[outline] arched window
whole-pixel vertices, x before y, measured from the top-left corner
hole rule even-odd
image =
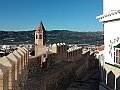
[[[42,35],[40,33],[39,38],[40,39],[42,39]]]

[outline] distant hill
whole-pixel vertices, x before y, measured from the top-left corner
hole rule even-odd
[[[47,42],[48,44],[53,43],[64,42],[68,44],[103,44],[103,39],[102,32],[78,32],[74,31],[62,30],[50,30],[52,31],[47,31]],[[34,44],[34,31],[36,30],[31,30],[33,31],[17,31],[19,32],[11,31],[0,31],[0,44],[24,44],[22,43],[27,44]]]

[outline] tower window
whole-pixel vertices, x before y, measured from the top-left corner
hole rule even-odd
[[[116,63],[119,64],[120,64],[120,50],[118,49],[116,49],[116,58],[115,56],[116,60]]]
[[[40,39],[42,39],[42,35],[40,33],[39,38]]]
[[[36,34],[36,39],[38,39],[38,36]]]

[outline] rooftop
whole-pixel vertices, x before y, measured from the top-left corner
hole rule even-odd
[[[98,18],[100,22],[110,21],[115,19],[119,19],[120,17],[120,10],[112,10],[109,12],[96,17],[97,20]]]

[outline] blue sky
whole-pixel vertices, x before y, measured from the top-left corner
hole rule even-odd
[[[96,20],[96,16],[102,14],[102,0],[0,0],[0,30],[12,30],[16,31],[21,30],[28,30],[37,28],[37,27],[41,20],[42,20],[46,30],[53,30],[58,29],[60,30],[65,29],[75,31],[102,31],[102,24],[97,21],[99,20]]]

